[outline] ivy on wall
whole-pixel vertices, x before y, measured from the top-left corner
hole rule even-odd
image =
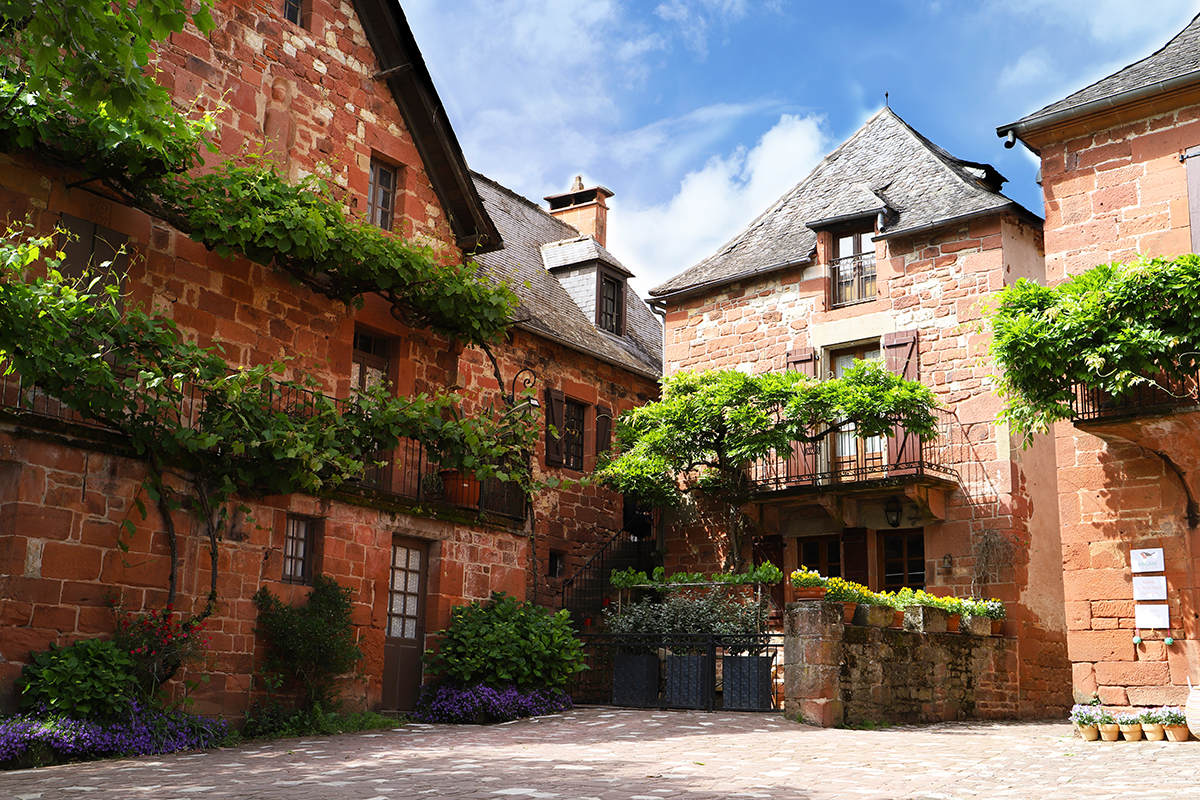
[[[1045,432],[1054,422],[1071,418],[1076,383],[1086,385],[1118,398],[1140,384],[1157,383],[1165,388],[1180,379],[1194,375],[1200,362],[1200,257],[1189,253],[1170,260],[1159,258],[1099,265],[1053,288],[1022,279],[1000,292],[989,321],[993,333],[992,352],[999,370],[997,381],[1005,403],[1002,414],[1028,441],[1034,433]]]

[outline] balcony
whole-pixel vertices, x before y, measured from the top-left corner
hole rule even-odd
[[[791,452],[775,454],[752,464],[749,469],[750,479],[760,494],[783,493],[822,493],[834,490],[865,489],[926,482],[949,486],[961,483],[960,466],[974,462],[968,435],[950,412],[938,410],[938,431],[935,436],[923,439],[897,428],[892,437],[861,440],[845,431],[833,432],[812,443],[796,443]]]
[[[1071,405],[1073,423],[1084,423],[1126,419],[1142,416],[1155,416],[1173,413],[1183,408],[1200,406],[1200,373],[1174,379],[1161,376],[1151,383],[1137,385],[1115,400],[1108,392],[1083,383],[1076,383],[1073,388],[1073,397]]]
[[[382,499],[401,499],[447,506],[523,520],[526,512],[525,496],[519,485],[492,479],[479,482],[474,475],[445,470],[429,459],[421,442],[403,438],[393,452],[380,454],[378,461],[387,463],[382,467],[369,468],[361,479],[350,484],[349,489],[382,495]],[[95,430],[113,433],[112,429],[94,420],[87,419],[14,373],[0,376],[0,411],[10,419],[36,427],[82,426]],[[312,415],[320,398],[331,401],[340,412],[352,407],[353,401],[330,398],[319,393],[292,387],[281,388],[272,382],[263,385],[264,404],[272,411],[292,415]],[[198,429],[203,415],[203,403],[189,387],[175,412],[183,425]]]
[[[877,299],[876,276],[876,265],[874,252],[869,252],[845,257],[833,260],[830,265],[831,295],[831,305],[836,308]]]

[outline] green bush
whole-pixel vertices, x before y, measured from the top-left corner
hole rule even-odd
[[[353,671],[364,655],[356,643],[351,616],[351,591],[327,576],[316,576],[305,606],[295,607],[286,604],[264,587],[254,594],[253,600],[258,610],[258,626],[254,631],[264,638],[269,647],[266,660],[266,671],[282,678],[295,689],[297,706],[306,709],[320,705],[329,708],[334,705],[340,676]]]
[[[20,705],[25,708],[43,706],[49,711],[85,720],[107,720],[126,710],[137,688],[137,680],[133,672],[133,662],[129,655],[112,641],[82,638],[66,648],[51,644],[49,650],[32,654],[32,663],[22,668]]]
[[[585,668],[581,645],[569,623],[569,611],[563,610],[555,613],[534,604],[518,601],[502,592],[494,592],[487,603],[476,602],[452,609],[450,627],[437,633],[438,649],[425,651],[424,660],[430,673],[463,684],[483,683],[494,688],[514,685],[521,690],[548,688],[562,688],[573,674]]]

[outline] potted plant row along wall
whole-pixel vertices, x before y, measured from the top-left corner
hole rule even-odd
[[[1143,737],[1150,741],[1161,741],[1165,738],[1174,742],[1187,741],[1190,735],[1183,709],[1174,706],[1146,709],[1139,712],[1123,712],[1115,713],[1097,704],[1077,704],[1072,708],[1069,717],[1076,727],[1082,739],[1089,741],[1100,739],[1104,741],[1140,741]]]

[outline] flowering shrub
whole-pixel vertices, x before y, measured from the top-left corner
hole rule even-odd
[[[481,722],[502,722],[524,717],[537,716],[568,710],[574,707],[570,697],[555,689],[520,690],[513,686],[494,688],[483,683],[467,686],[447,682],[423,686],[412,717],[421,722],[459,724]]]
[[[31,713],[0,719],[0,764],[22,758],[31,747],[46,749],[61,757],[80,757],[157,754],[218,746],[231,734],[225,720],[201,717],[174,711],[163,711],[152,708],[134,699],[123,713],[103,724],[50,712],[43,707]]]
[[[143,614],[134,614],[113,607],[117,622],[113,641],[130,654],[133,663],[132,672],[136,678],[143,697],[148,701],[154,700],[161,685],[172,678],[183,664],[200,659],[210,640],[201,636],[205,624],[204,620],[177,618],[170,604],[160,611]]]
[[[1081,727],[1094,726],[1099,724],[1100,710],[1098,707],[1090,704],[1075,704],[1072,709],[1069,716],[1071,722]]]

